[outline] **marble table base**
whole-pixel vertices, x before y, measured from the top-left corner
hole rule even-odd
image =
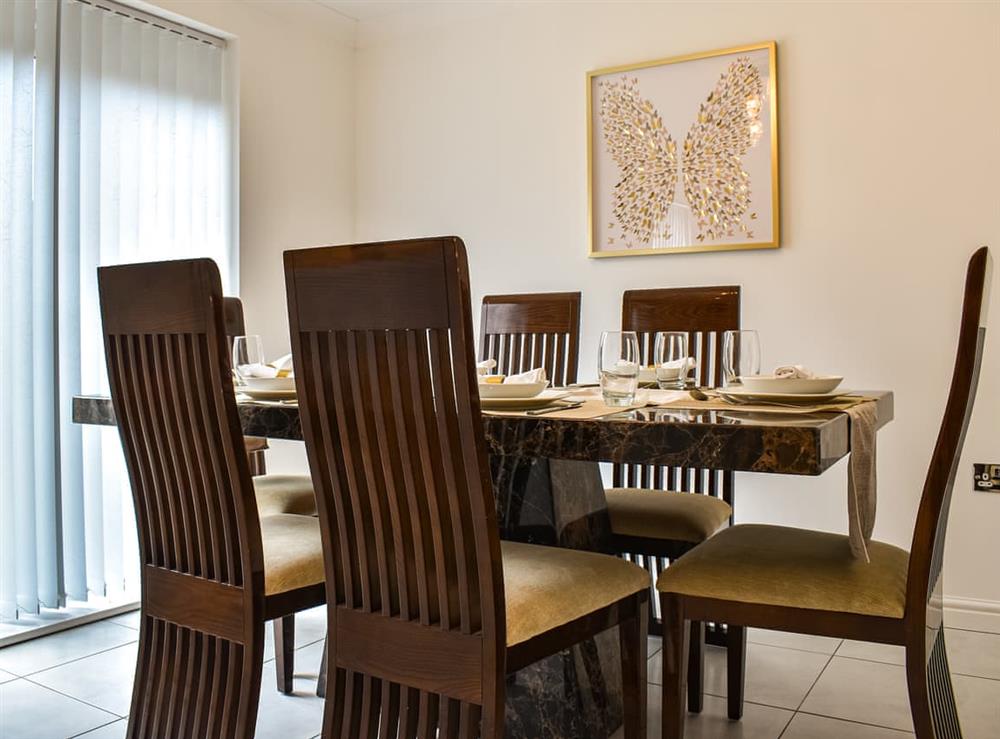
[[[616,629],[612,629],[569,649],[542,660],[507,678],[506,735],[509,739],[606,739],[621,725],[623,716],[619,643]],[[598,463],[496,456],[491,460],[502,539],[529,543],[605,552],[609,551],[610,525]]]

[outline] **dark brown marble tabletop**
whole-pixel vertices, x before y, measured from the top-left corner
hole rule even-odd
[[[848,415],[839,411],[810,414],[755,413],[735,409],[725,411],[646,408],[590,420],[573,420],[542,416],[531,417],[482,415],[489,450],[493,455],[587,461],[618,462],[799,475],[819,475],[850,452]],[[297,406],[271,403],[240,402],[238,406],[244,432],[251,436],[296,440],[302,439]],[[80,396],[73,398],[73,419],[76,423],[115,425],[115,416],[109,397]],[[879,428],[893,419],[893,393],[881,391],[863,393],[877,399]]]

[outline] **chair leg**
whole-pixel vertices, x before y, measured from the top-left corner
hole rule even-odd
[[[690,630],[687,679],[688,710],[693,713],[701,713],[703,709],[705,658],[705,627],[703,622],[690,621]]]
[[[658,598],[658,592],[655,587],[655,581],[651,584],[650,591],[650,595],[648,603],[648,623],[649,625],[648,632],[650,636],[662,636],[663,632],[662,627],[662,622],[656,614],[654,610],[654,604]]]
[[[662,709],[662,739],[683,739],[686,710],[684,695],[686,690],[687,664],[690,636],[690,628],[683,616],[682,601],[678,597],[666,594],[661,596],[661,609],[664,633],[663,642]]]
[[[645,739],[647,730],[647,661],[648,641],[649,597],[646,591],[634,597],[634,615],[619,624],[624,716],[624,739]]]
[[[727,687],[728,717],[732,720],[740,720],[743,714],[745,681],[745,672],[747,648],[747,634],[745,626],[738,626],[730,624],[727,630]]]
[[[275,649],[277,686],[278,691],[284,694],[293,693],[295,615],[289,615],[273,620],[274,645]]]
[[[249,468],[251,476],[258,476],[266,474],[266,458],[264,452],[261,450],[248,453],[248,458]]]
[[[938,632],[928,658],[924,641],[906,646],[906,671],[912,718],[917,739],[962,739],[962,735],[949,668],[945,640],[945,632],[942,627]]]
[[[325,698],[327,690],[328,658],[328,640],[325,639],[316,691],[317,696],[321,698]]]

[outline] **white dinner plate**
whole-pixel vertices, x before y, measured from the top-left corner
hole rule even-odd
[[[725,399],[727,396],[743,402],[762,401],[788,403],[813,403],[829,401],[842,396],[851,394],[851,390],[842,390],[834,392],[820,393],[790,393],[754,392],[741,388],[731,388],[718,390],[719,395]]]
[[[543,407],[572,395],[572,391],[546,390],[531,398],[479,398],[482,410],[528,410]]]
[[[478,383],[479,394],[481,399],[518,399],[522,400],[536,397],[545,390],[548,385],[548,381],[532,383]]]
[[[293,400],[297,398],[295,389],[289,390],[265,390],[246,387],[239,387],[237,392],[256,400],[269,400],[273,401],[280,400]]]
[[[295,392],[295,377],[289,377],[260,378],[250,377],[246,377],[243,381],[246,388],[256,391],[277,392]]]
[[[760,393],[805,394],[820,394],[833,392],[843,380],[843,376],[820,376],[809,378],[777,378],[770,375],[742,376],[741,382],[744,389],[751,392]]]

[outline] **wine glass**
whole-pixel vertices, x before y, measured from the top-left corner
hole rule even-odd
[[[639,346],[636,331],[606,331],[601,336],[599,352],[599,375],[603,398],[606,405],[619,407],[633,405],[638,384],[639,362]]]
[[[760,374],[761,356],[758,332],[754,330],[732,330],[724,332],[723,343],[723,363],[724,383],[726,387],[738,386],[742,385],[742,377]]]
[[[232,355],[232,366],[238,385],[244,385],[246,377],[259,377],[264,366],[264,355],[261,337],[257,335],[246,335],[233,338]]]
[[[667,332],[658,332],[655,337],[653,357],[654,370],[658,387],[662,389],[683,389],[689,367],[688,363],[689,353],[688,336],[687,332],[669,331]]]

